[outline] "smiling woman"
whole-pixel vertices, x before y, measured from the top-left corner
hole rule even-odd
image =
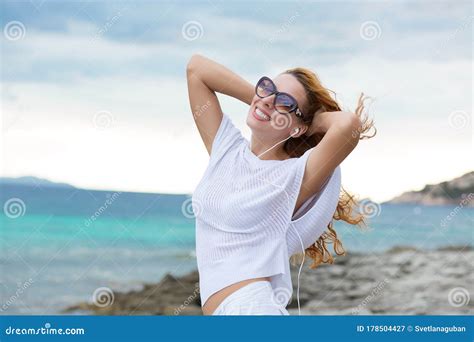
[[[201,304],[204,314],[288,314],[285,308],[292,294],[292,284],[289,268],[290,254],[296,257],[298,249],[313,259],[312,269],[322,263],[333,263],[333,258],[326,248],[327,241],[333,243],[336,254],[340,255],[345,253],[332,225],[332,219],[343,220],[351,224],[364,224],[363,215],[352,213],[357,202],[345,190],[341,191],[340,163],[351,153],[361,139],[374,136],[365,134],[373,127],[373,122],[363,115],[365,97],[361,94],[355,113],[342,111],[313,72],[303,68],[288,69],[273,79],[261,77],[255,87],[225,67],[201,55],[194,55],[188,63],[187,74],[189,98],[194,120],[210,156],[208,168],[193,194],[193,208],[199,209],[196,219],[196,251],[200,281]],[[250,105],[246,121],[252,132],[251,140],[247,141],[220,107],[216,92],[231,96]]]

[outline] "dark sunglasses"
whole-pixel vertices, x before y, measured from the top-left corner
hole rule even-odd
[[[275,94],[274,101],[273,103],[274,107],[279,113],[288,115],[293,112],[295,112],[295,115],[303,119],[303,114],[299,108],[296,99],[289,94],[284,92],[278,92],[276,86],[270,78],[264,76],[257,82],[255,90],[257,97],[264,98]]]

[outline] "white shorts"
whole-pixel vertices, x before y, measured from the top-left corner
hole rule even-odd
[[[213,313],[212,315],[290,315],[282,304],[279,304],[275,298],[273,289],[269,281],[262,280],[250,283],[232,293],[224,299]]]

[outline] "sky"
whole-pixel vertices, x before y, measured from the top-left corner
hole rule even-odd
[[[378,131],[376,137],[362,141],[341,166],[343,187],[361,198],[369,197],[375,201],[385,201],[405,191],[421,189],[424,185],[448,180],[473,170],[472,69],[472,40],[473,10],[471,1],[242,1],[74,1],[25,0],[21,1],[2,1],[0,6],[1,86],[1,177],[34,176],[90,189],[191,194],[205,171],[209,158],[194,123],[187,96],[186,65],[193,53],[202,54],[224,65],[253,84],[263,75],[273,77],[285,69],[300,66],[313,70],[320,78],[324,86],[336,92],[338,100],[344,110],[354,110],[360,91],[372,97],[368,114],[374,119]],[[219,96],[223,110],[248,139],[251,133],[245,122],[249,106],[224,95]]]

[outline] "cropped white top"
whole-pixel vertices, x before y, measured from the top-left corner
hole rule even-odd
[[[326,229],[336,209],[340,191],[341,174],[339,165],[329,178],[321,191],[307,200],[293,217],[293,213],[303,178],[307,159],[312,149],[307,150],[301,157],[284,160],[261,160],[250,149],[250,143],[233,124],[225,113],[213,142],[208,166],[201,180],[193,193],[192,202],[196,225],[196,253],[199,276],[201,305],[203,306],[211,295],[227,286],[243,280],[261,277],[270,277],[272,286],[280,303],[286,307],[292,296],[293,290],[290,272],[289,256],[302,251],[300,237],[305,249],[313,244]]]

